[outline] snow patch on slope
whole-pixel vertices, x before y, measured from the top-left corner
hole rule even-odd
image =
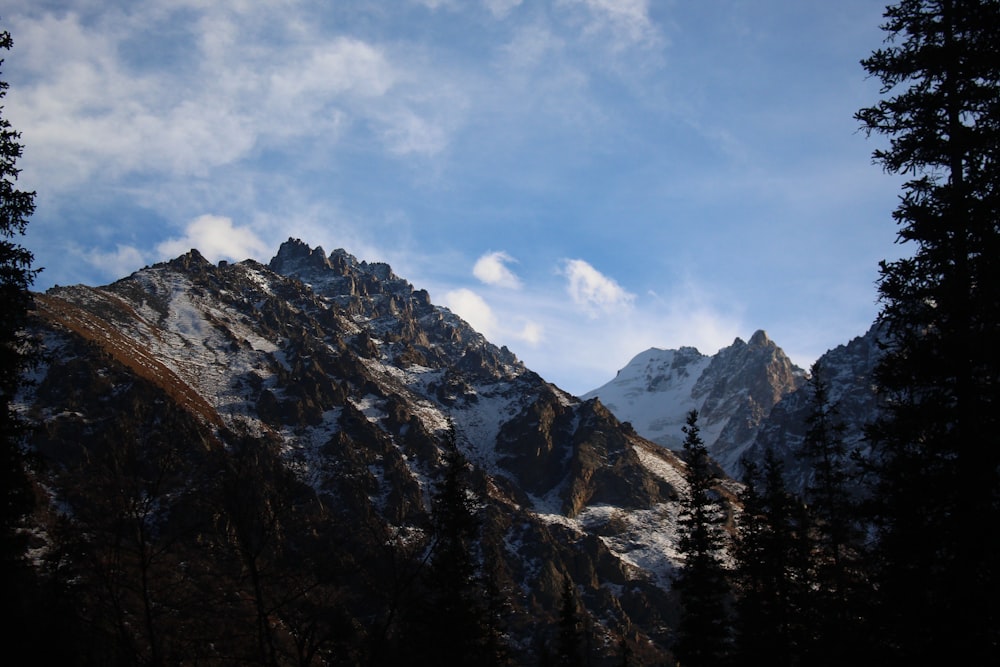
[[[694,348],[682,348],[678,350],[665,350],[653,348],[634,357],[618,374],[615,378],[601,387],[583,395],[584,399],[596,397],[621,420],[631,422],[634,428],[645,437],[659,444],[674,448],[679,447],[683,437],[681,428],[690,409],[700,409],[702,402],[692,396],[694,387],[710,363],[712,358],[701,354]],[[715,440],[721,431],[722,425],[714,429],[703,428],[702,433],[707,443]]]

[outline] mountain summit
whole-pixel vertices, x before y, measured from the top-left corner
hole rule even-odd
[[[698,410],[702,436],[711,454],[731,476],[739,476],[739,459],[753,443],[760,426],[781,398],[803,386],[806,376],[762,330],[757,330],[746,343],[740,337],[711,357],[690,346],[670,351],[652,348],[636,356],[608,383],[583,395],[583,399],[598,398],[621,420],[630,422],[639,434],[669,448],[680,449],[685,415],[692,409]]]

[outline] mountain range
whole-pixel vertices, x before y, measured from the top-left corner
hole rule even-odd
[[[670,580],[678,561],[676,527],[685,466],[677,454],[684,413],[697,408],[711,452],[728,475],[737,475],[739,459],[772,446],[792,458],[808,406],[805,376],[761,330],[709,357],[692,348],[646,351],[635,358],[610,383],[578,398],[552,385],[382,264],[359,261],[342,249],[330,253],[290,238],[267,265],[252,261],[210,263],[195,250],[102,287],[56,287],[36,296],[33,332],[45,353],[17,407],[33,428],[27,444],[43,463],[35,481],[41,508],[33,518],[32,551],[39,563],[71,563],[79,582],[92,575],[93,618],[113,617],[139,653],[157,651],[156,636],[188,634],[218,658],[248,650],[246,637],[267,635],[270,651],[301,658],[306,647],[329,664],[359,650],[377,652],[390,634],[432,531],[431,499],[445,474],[449,441],[468,459],[481,525],[481,558],[505,600],[507,632],[518,661],[541,660],[553,643],[567,581],[577,596],[594,664],[618,662],[617,647],[627,643],[637,664],[660,664],[668,655],[678,611]],[[823,356],[835,397],[855,434],[874,407],[869,375],[877,354],[871,333]],[[721,474],[717,491],[734,504],[739,485]],[[214,600],[206,617],[183,605],[196,595]],[[292,555],[296,577],[278,576],[271,567]],[[336,599],[336,619],[315,611]],[[226,634],[242,623],[244,639]]]
[[[670,449],[681,447],[681,426],[689,410],[698,410],[702,434],[709,451],[730,477],[740,478],[743,457],[760,462],[766,449],[772,449],[785,462],[791,488],[801,491],[808,480],[808,472],[794,454],[801,449],[808,417],[812,409],[812,392],[807,382],[807,373],[793,364],[785,353],[760,329],[746,342],[739,338],[710,357],[689,346],[674,350],[650,349],[635,356],[610,382],[583,395],[584,399],[597,398],[620,419],[631,424],[639,434]],[[876,406],[873,372],[880,356],[878,327],[873,326],[868,332],[823,354],[814,365],[827,385],[830,403],[836,406],[837,418],[844,430],[843,439],[849,451],[862,446],[863,427],[875,416]]]

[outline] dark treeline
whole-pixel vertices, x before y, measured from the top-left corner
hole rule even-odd
[[[682,636],[677,650],[683,665],[742,664],[811,665],[838,664],[1000,664],[1000,592],[998,588],[1000,492],[1000,163],[1000,3],[993,0],[902,0],[885,11],[886,44],[861,63],[867,72],[882,83],[882,101],[855,114],[864,131],[888,140],[872,155],[886,171],[907,177],[895,217],[899,242],[912,252],[905,258],[881,263],[878,289],[884,345],[875,380],[881,403],[878,417],[866,429],[866,452],[847,453],[840,438],[841,429],[822,368],[812,368],[813,409],[802,454],[809,462],[813,478],[801,497],[788,492],[779,460],[771,453],[758,464],[748,464],[728,592],[723,597],[728,628],[711,647],[689,646],[694,638]],[[684,591],[696,590],[687,579],[699,572],[700,552],[686,553]],[[706,600],[686,601],[685,613],[696,613]],[[689,469],[693,489],[704,488],[693,464]],[[698,533],[683,525],[688,543]],[[706,502],[719,502],[706,491]]]
[[[874,602],[873,583],[866,563],[868,544],[854,486],[848,483],[854,464],[838,439],[834,410],[826,403],[820,369],[814,366],[811,381],[815,398],[813,418],[802,453],[815,473],[804,494],[792,493],[786,483],[783,461],[768,449],[760,462],[744,461],[743,487],[734,511],[718,489],[719,478],[697,460],[705,454],[686,449],[690,489],[682,517],[680,546],[685,559],[675,582],[683,604],[675,652],[682,665],[830,665],[880,663],[871,653],[879,639],[871,635],[871,612]],[[688,415],[688,440],[696,432],[697,412]],[[735,515],[734,528],[728,532],[723,525],[731,514]],[[722,562],[728,552],[731,564]]]
[[[537,650],[511,647],[510,633],[515,601],[498,561],[486,556],[501,547],[486,528],[489,511],[476,475],[448,436],[442,444],[444,464],[431,493],[431,512],[413,518],[407,529],[395,529],[372,510],[362,481],[336,489],[337,498],[321,498],[288,468],[277,443],[229,433],[226,448],[206,447],[195,427],[185,431],[186,416],[165,414],[163,405],[152,407],[166,428],[160,432],[112,432],[49,477],[72,512],[47,515],[47,548],[43,560],[23,569],[34,577],[20,583],[28,607],[22,610],[20,636],[12,636],[7,647],[29,649],[39,664],[108,665],[397,665],[401,664],[494,665],[522,664],[534,655],[561,651],[560,608],[536,616]]]

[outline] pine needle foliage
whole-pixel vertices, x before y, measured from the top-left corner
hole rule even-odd
[[[727,540],[724,526],[726,515],[722,500],[715,488],[717,474],[700,434],[697,411],[693,410],[687,415],[684,431],[683,455],[686,463],[685,476],[688,488],[681,500],[679,549],[684,559],[673,585],[680,595],[682,610],[675,652],[683,665],[717,665],[726,659],[730,649],[729,584],[722,558]]]
[[[898,260],[881,262],[878,288],[887,347],[876,377],[884,411],[869,431],[879,468],[872,509],[877,529],[877,574],[885,658],[889,662],[994,664],[1000,655],[997,572],[1000,544],[995,528],[1000,518],[1000,226],[1000,3],[995,0],[902,0],[885,11],[886,45],[861,62],[867,72],[882,82],[881,101],[855,114],[865,132],[887,137],[888,144],[874,152],[874,160],[887,171],[907,176],[895,217],[899,241],[911,254]]]

